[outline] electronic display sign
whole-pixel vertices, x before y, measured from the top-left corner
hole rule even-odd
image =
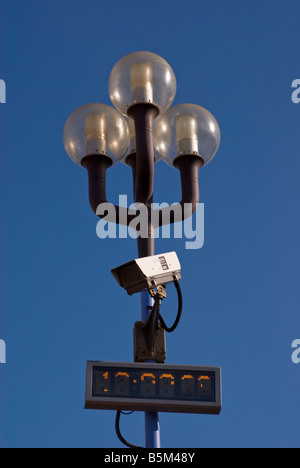
[[[95,362],[90,361],[87,365],[87,375],[85,409],[97,409],[164,412],[210,414],[219,414],[221,410],[221,369],[217,367],[208,367],[173,365],[145,363]]]

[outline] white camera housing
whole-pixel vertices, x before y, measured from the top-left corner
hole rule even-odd
[[[127,292],[130,295],[157,287],[181,278],[181,266],[178,258],[176,252],[162,254],[138,259],[132,261],[112,270],[113,275],[121,287],[123,287]]]

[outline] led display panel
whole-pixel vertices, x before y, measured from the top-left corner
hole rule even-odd
[[[97,409],[164,412],[210,414],[219,414],[221,410],[221,369],[217,367],[208,367],[173,365],[145,363],[97,362],[89,361],[87,365],[85,409]]]

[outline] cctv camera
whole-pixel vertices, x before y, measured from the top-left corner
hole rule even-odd
[[[112,270],[113,275],[117,281],[127,292],[130,295],[143,291],[152,289],[156,287],[181,278],[181,266],[176,253],[174,252],[152,256],[134,260],[126,264]]]

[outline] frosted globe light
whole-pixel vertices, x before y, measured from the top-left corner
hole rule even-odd
[[[154,140],[156,150],[167,164],[174,166],[174,162],[178,157],[186,155],[195,155],[201,157],[206,165],[212,160],[219,148],[221,139],[220,128],[214,116],[207,110],[200,106],[192,104],[181,104],[171,108],[161,116],[157,122],[154,133]]]
[[[129,130],[126,120],[113,108],[104,104],[95,103],[86,105],[81,107],[71,114],[65,125],[63,135],[63,140],[66,151],[72,160],[81,165],[84,158],[90,155],[104,155],[110,158],[113,165],[120,161],[126,152],[129,145]]]
[[[128,116],[128,109],[135,104],[150,103],[157,107],[160,114],[170,107],[175,97],[177,87],[175,74],[169,64],[162,57],[150,52],[134,52],[122,58],[114,67],[110,75],[109,82],[109,92],[110,98],[113,104],[123,115]]]

